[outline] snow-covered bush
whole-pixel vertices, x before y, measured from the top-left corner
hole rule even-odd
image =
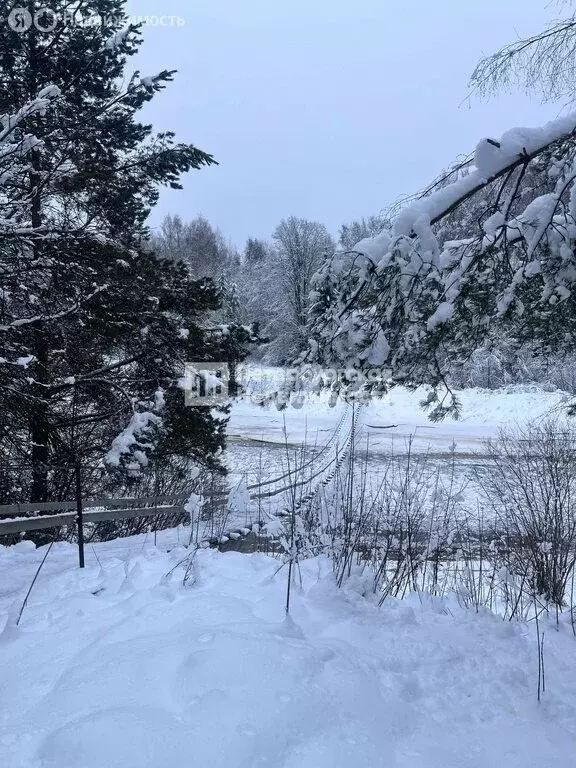
[[[488,460],[484,453],[466,475],[454,451],[442,458],[408,452],[379,458],[378,479],[373,482],[369,458],[353,443],[345,460],[330,473],[329,482],[301,485],[301,474],[296,473],[288,490],[287,529],[297,520],[296,534],[291,537],[290,563],[322,552],[332,560],[336,583],[342,587],[352,581],[382,604],[389,598],[400,598],[413,591],[440,597],[452,591],[463,606],[477,610],[484,606],[512,619],[555,607],[561,611],[569,602],[576,557],[576,430],[552,421],[520,430],[510,430],[489,445]]]

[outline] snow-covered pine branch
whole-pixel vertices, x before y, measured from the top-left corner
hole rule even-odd
[[[426,382],[436,385],[444,381],[447,370],[458,365],[485,340],[496,324],[504,327],[518,345],[540,338],[550,348],[565,352],[572,344],[573,309],[571,295],[576,278],[574,243],[576,236],[576,112],[534,129],[513,129],[497,140],[483,139],[476,148],[473,167],[462,169],[455,180],[437,188],[407,206],[396,217],[390,229],[356,244],[349,252],[335,254],[315,276],[310,327],[312,342],[307,358],[362,367],[382,366],[394,380],[410,385]]]
[[[28,213],[29,201],[26,196],[14,194],[25,187],[25,180],[30,171],[30,155],[33,150],[39,151],[43,145],[42,139],[26,131],[26,122],[36,115],[44,115],[48,109],[52,107],[61,95],[60,89],[54,85],[48,85],[40,90],[34,98],[30,99],[13,112],[0,115],[0,237],[6,233],[10,236],[29,237],[34,234],[34,228],[29,219]]]
[[[148,466],[148,453],[154,449],[155,442],[163,427],[162,412],[165,406],[164,390],[159,389],[155,394],[154,401],[149,403],[150,409],[134,412],[128,424],[112,442],[110,449],[106,454],[104,459],[105,463],[112,467],[118,468],[122,465],[133,476],[138,474],[142,468]]]

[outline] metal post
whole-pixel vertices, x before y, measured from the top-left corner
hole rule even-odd
[[[77,523],[78,535],[79,563],[79,568],[84,568],[85,564],[84,553],[84,542],[83,519],[82,491],[81,480],[81,470],[79,462],[75,468],[76,492]]]

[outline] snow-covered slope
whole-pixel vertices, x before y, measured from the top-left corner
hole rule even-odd
[[[184,588],[182,567],[167,575],[186,554],[180,546],[169,552],[153,548],[142,538],[95,545],[84,573],[77,570],[75,548],[65,544],[54,545],[17,629],[13,621],[22,599],[6,592],[27,586],[44,552],[23,548],[0,548],[0,607],[9,623],[0,638],[0,763],[8,768],[304,768],[573,768],[576,752],[576,642],[567,623],[545,627],[546,693],[540,706],[536,702],[537,656],[534,626],[465,611],[455,603],[416,598],[387,602],[381,610],[362,597],[363,581],[359,575],[338,592],[325,560],[302,563],[302,587],[293,588],[291,620],[283,615],[286,569],[277,572],[279,562],[263,556],[199,551],[190,583]]]

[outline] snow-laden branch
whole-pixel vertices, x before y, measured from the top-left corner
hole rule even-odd
[[[5,332],[26,326],[35,325],[41,323],[47,323],[62,319],[75,313],[80,307],[88,302],[103,291],[107,289],[106,285],[99,287],[91,293],[82,298],[82,300],[75,302],[70,306],[63,310],[49,315],[38,315],[27,318],[21,318],[12,322],[7,325],[0,325],[0,332]]]
[[[0,123],[2,127],[0,130],[0,160],[4,155],[6,148],[5,144],[25,120],[36,114],[44,115],[46,111],[61,95],[60,89],[55,85],[49,85],[42,89],[35,98],[24,105],[14,114],[8,114],[0,115]],[[14,145],[18,146],[21,142],[17,141]]]
[[[424,216],[434,225],[468,198],[517,167],[528,163],[550,147],[554,143],[575,133],[576,129],[576,110],[567,115],[554,120],[539,128],[516,128],[508,131],[498,140],[486,138],[481,140],[476,147],[474,158],[474,169],[454,182],[413,203],[400,212],[393,225],[394,234],[410,235],[415,233],[414,227],[419,218]]]
[[[446,361],[450,346],[464,351],[483,339],[493,319],[510,323],[532,310],[542,327],[549,323],[550,309],[567,301],[576,285],[576,168],[576,112],[534,129],[512,129],[498,140],[483,139],[476,148],[472,170],[410,204],[396,216],[390,229],[359,242],[351,251],[336,254],[314,279],[310,333],[312,338],[309,356],[359,366],[388,365],[391,375],[402,381],[437,381],[443,378],[441,358]],[[519,320],[515,325],[519,338],[526,333]],[[557,339],[567,337],[559,327]]]
[[[160,413],[165,406],[163,390],[158,390],[155,395],[155,399],[152,410],[133,413],[129,423],[113,441],[110,449],[105,456],[104,460],[106,464],[116,468],[120,467],[123,457],[132,456],[134,460],[127,465],[128,470],[135,472],[148,465],[148,458],[146,451],[153,447],[151,441],[153,434],[162,427],[163,421]]]

